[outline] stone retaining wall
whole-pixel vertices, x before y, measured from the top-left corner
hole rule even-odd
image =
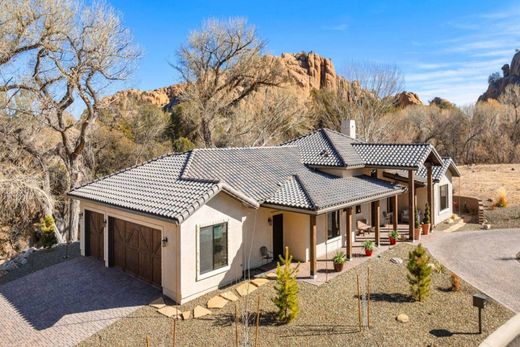
[[[484,223],[484,209],[482,200],[474,197],[454,195],[453,198],[453,209],[454,213],[456,213],[467,214],[474,216],[478,219],[478,223],[480,224]],[[459,207],[459,202],[460,204],[460,210]]]

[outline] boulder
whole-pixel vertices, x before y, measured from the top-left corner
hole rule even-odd
[[[248,282],[246,282],[237,287],[236,290],[240,296],[244,297],[257,289],[257,287]]]
[[[401,108],[404,108],[411,105],[423,105],[423,104],[419,97],[416,93],[412,92],[402,91],[404,92],[399,93],[394,96],[394,100],[393,102],[394,106]]]
[[[229,301],[234,302],[238,300],[238,298],[233,292],[229,291],[222,293],[219,295]]]
[[[183,320],[189,320],[191,317],[191,311],[185,311],[181,313],[181,316]]]
[[[394,263],[395,264],[402,264],[403,262],[404,261],[400,258],[396,257],[392,257],[391,259],[390,257],[390,262]]]
[[[265,278],[256,278],[252,280],[251,283],[257,287],[264,285],[269,282],[269,280]]]
[[[396,320],[401,323],[408,323],[409,321],[409,316],[403,313],[402,313],[400,314],[396,317]]]
[[[206,316],[211,314],[211,311],[201,306],[196,306],[193,313],[194,318],[198,318]]]
[[[171,317],[178,318],[179,314],[180,316],[180,311],[176,308],[172,306],[166,306],[158,310],[158,313],[162,314],[170,318]]]
[[[210,309],[220,309],[224,307],[229,301],[224,298],[221,296],[216,296],[212,298],[207,302],[207,307]]]

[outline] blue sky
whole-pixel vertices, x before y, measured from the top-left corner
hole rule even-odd
[[[109,0],[133,33],[136,43],[141,47],[143,54],[133,78],[120,88],[152,89],[176,83],[179,78],[167,62],[175,62],[175,51],[186,39],[191,31],[200,27],[202,21],[207,18],[245,17],[256,26],[260,36],[267,41],[267,53],[278,55],[284,52],[312,51],[333,59],[338,73],[346,72],[352,62],[371,62],[397,65],[404,74],[406,90],[417,92],[425,103],[437,95],[462,105],[474,102],[487,87],[487,78],[492,72],[499,71],[502,65],[510,62],[516,48],[520,48],[520,3],[512,1],[331,1],[324,2],[314,1],[154,1]]]

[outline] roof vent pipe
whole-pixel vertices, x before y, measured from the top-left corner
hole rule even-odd
[[[356,139],[356,127],[355,120],[351,120],[343,119],[341,122],[341,132],[346,135],[354,139]]]

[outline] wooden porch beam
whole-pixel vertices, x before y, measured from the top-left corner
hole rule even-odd
[[[310,278],[314,278],[316,274],[316,243],[317,237],[316,220],[316,216],[314,215],[310,215]]]
[[[413,241],[414,239],[415,217],[415,201],[414,170],[408,170],[408,202],[409,235],[409,239]]]
[[[353,212],[352,207],[348,207],[346,211],[346,254],[348,259],[351,260],[352,258],[352,220]]]
[[[432,230],[434,225],[435,225],[433,209],[433,184],[432,165],[430,164],[428,165],[427,166],[427,196],[430,212],[430,216],[431,226]]]
[[[378,248],[380,245],[380,223],[381,225],[380,218],[381,211],[380,204],[380,199],[376,201],[372,202],[374,210],[374,214],[375,220],[374,222],[375,226],[375,243]]]
[[[398,213],[399,209],[398,208],[398,195],[396,195],[392,197],[393,205],[393,229],[397,231],[398,229]]]

